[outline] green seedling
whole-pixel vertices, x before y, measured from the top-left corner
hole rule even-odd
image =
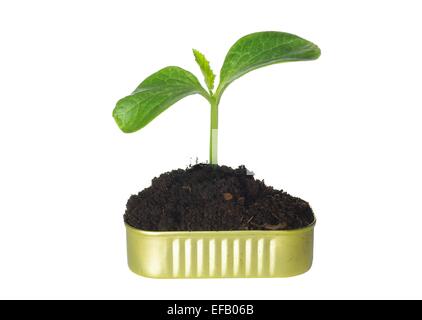
[[[137,131],[144,127],[160,114],[179,100],[189,95],[198,94],[202,96],[209,102],[211,111],[210,140],[210,164],[217,164],[218,126],[218,110],[221,97],[226,89],[234,80],[251,71],[268,65],[285,62],[315,60],[320,56],[320,49],[314,44],[304,39],[292,34],[281,32],[259,32],[245,36],[237,41],[230,49],[227,54],[220,72],[219,83],[214,92],[214,83],[216,77],[211,68],[209,62],[202,53],[194,49],[193,53],[203,75],[207,90],[203,87],[195,76],[188,71],[176,66],[170,66],[162,69],[148,77],[135,89],[131,95],[125,97],[118,101],[112,115],[122,132],[131,133]]]

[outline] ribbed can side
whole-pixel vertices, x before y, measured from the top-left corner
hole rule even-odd
[[[285,277],[304,273],[311,267],[313,256],[313,226],[299,230],[289,231],[238,231],[216,232],[147,232],[134,229],[127,226],[128,260],[130,269],[136,273],[144,276],[158,278],[209,278],[232,277]]]

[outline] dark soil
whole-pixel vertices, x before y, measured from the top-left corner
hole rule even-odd
[[[159,178],[153,178],[151,187],[145,189],[137,195],[132,195],[128,201],[124,219],[126,223],[135,228],[151,231],[200,231],[211,230],[215,231],[232,230],[285,230],[301,228],[311,224],[314,220],[313,211],[307,202],[286,193],[265,185],[263,181],[257,180],[242,166],[236,169],[225,166],[214,166],[199,164],[185,170],[181,169],[162,174]]]

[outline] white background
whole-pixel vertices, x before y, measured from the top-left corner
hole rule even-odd
[[[422,212],[421,208],[422,174],[422,74],[421,1],[226,1],[1,1],[0,11],[0,298],[133,298],[138,299],[195,298],[248,299],[339,298],[422,298]],[[318,44],[322,50],[321,60],[271,66],[248,74],[231,85],[223,97],[220,107],[220,163],[235,166],[245,164],[269,184],[309,201],[317,215],[314,267],[306,275],[287,279],[155,280],[135,276],[126,267],[125,236],[122,217],[128,197],[149,185],[151,179],[163,172],[188,165],[196,158],[204,162],[208,155],[209,106],[200,96],[188,97],[168,110],[142,131],[128,135],[119,131],[111,115],[115,102],[132,91],[146,76],[167,65],[178,65],[200,75],[191,53],[192,46],[204,52],[217,73],[229,47],[242,35],[262,30],[278,30],[297,34]]]

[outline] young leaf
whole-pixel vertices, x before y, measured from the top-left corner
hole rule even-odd
[[[314,44],[306,40],[292,34],[281,32],[258,32],[246,36],[240,39],[232,46],[227,54],[220,73],[220,83],[218,88],[216,94],[220,96],[227,86],[236,79],[249,72],[258,68],[277,63],[292,61],[316,60],[320,55],[320,49]]]
[[[196,77],[191,73],[179,67],[171,66],[160,70],[147,78],[138,86],[132,94],[118,101],[113,111],[113,116],[117,124],[122,131],[128,133],[134,132],[144,127],[151,121],[169,107],[179,100],[189,95],[196,94],[200,94],[208,99],[209,95],[203,88]]]
[[[204,77],[205,82],[210,92],[212,92],[212,91],[214,87],[214,83],[215,77],[216,77],[211,68],[209,62],[202,53],[195,49],[193,49],[193,53],[196,61],[199,66]]]

